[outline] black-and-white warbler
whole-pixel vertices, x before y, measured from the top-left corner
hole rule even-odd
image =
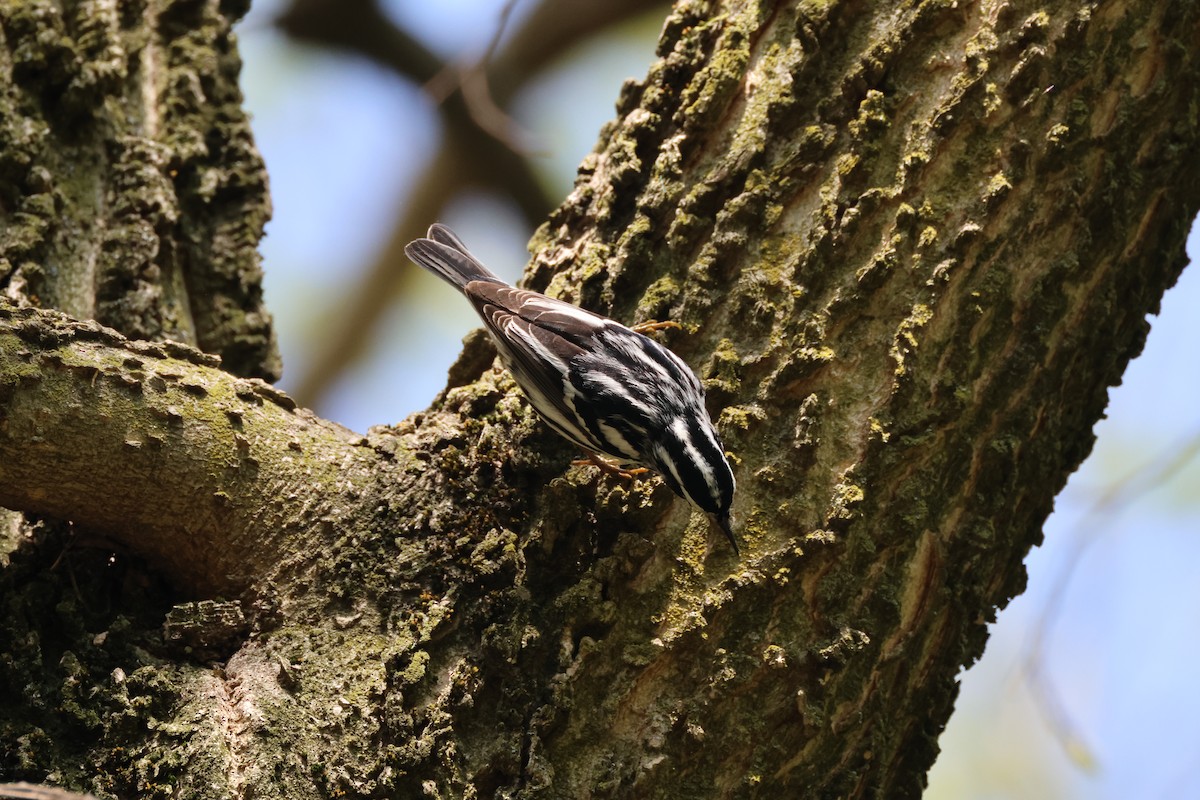
[[[705,406],[703,389],[696,375],[679,357],[639,331],[562,301],[507,285],[472,256],[459,238],[447,227],[435,223],[424,238],[409,243],[404,250],[413,261],[453,285],[470,300],[494,342],[504,363],[535,409],[551,428],[589,453],[596,464],[611,471],[622,471],[596,458],[607,455],[622,465],[636,465],[658,471],[673,492],[713,515],[737,554],[738,548],[731,529],[730,510],[735,488],[735,479]]]

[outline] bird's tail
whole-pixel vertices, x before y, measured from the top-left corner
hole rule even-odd
[[[436,223],[429,228],[427,238],[418,239],[405,245],[405,252],[411,260],[461,290],[472,281],[504,282],[470,254],[463,242],[446,226]]]

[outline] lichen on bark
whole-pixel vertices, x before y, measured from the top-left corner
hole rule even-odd
[[[269,317],[262,302],[260,257],[256,248],[270,214],[265,168],[253,144],[236,77],[240,67],[228,9],[209,3],[34,2],[6,2],[0,10],[7,60],[0,72],[0,169],[6,206],[17,211],[6,220],[0,245],[0,280],[9,297],[97,320],[137,338],[180,340],[222,356],[229,370],[247,376],[278,378],[280,365]]]

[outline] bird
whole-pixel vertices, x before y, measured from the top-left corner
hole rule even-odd
[[[645,333],[665,327],[679,327],[673,322],[647,323],[633,328],[558,299],[507,284],[472,255],[459,237],[448,227],[437,222],[424,237],[406,244],[405,253],[412,261],[455,287],[473,306],[498,351],[500,359],[539,416],[550,428],[586,452],[589,461],[603,470],[629,476],[655,471],[675,493],[714,518],[736,555],[740,555],[730,516],[736,481],[717,432],[706,409],[703,384],[683,360]]]

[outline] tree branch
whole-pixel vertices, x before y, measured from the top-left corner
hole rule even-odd
[[[319,540],[314,531],[337,516],[334,492],[313,500],[308,490],[314,483],[330,486],[369,481],[381,458],[360,436],[296,407],[286,395],[257,379],[241,379],[219,370],[219,359],[180,344],[135,342],[93,322],[75,322],[61,313],[0,305],[0,506],[67,519],[128,544],[197,595],[237,594],[277,573],[287,552],[300,553]]]

